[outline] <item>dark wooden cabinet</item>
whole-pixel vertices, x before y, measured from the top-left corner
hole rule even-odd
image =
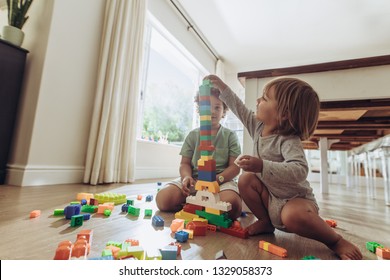
[[[28,51],[13,45],[5,41],[0,39],[0,184],[4,184],[6,173],[6,167],[11,148],[15,125],[16,118],[24,74],[26,59]]]

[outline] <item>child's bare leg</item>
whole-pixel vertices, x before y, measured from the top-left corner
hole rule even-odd
[[[231,203],[232,207],[232,208],[228,213],[230,219],[235,220],[239,217],[240,217],[242,210],[242,203],[240,195],[236,192],[232,190],[227,189],[220,192],[220,200],[223,201]]]
[[[164,188],[159,191],[156,196],[156,202],[157,206],[160,211],[169,212],[177,212],[181,210],[186,200],[186,198],[183,194],[181,189],[174,185],[170,184]]]
[[[252,213],[256,216],[258,220],[247,228],[250,235],[254,235],[262,233],[272,233],[275,229],[270,220],[268,213],[268,202],[269,194],[267,189],[263,185],[254,173],[244,172],[239,178],[238,185],[241,197],[245,202]]]
[[[318,214],[317,209],[311,201],[301,198],[296,198],[287,202],[285,206],[282,208],[281,217],[283,223],[288,231],[304,237],[310,238],[321,242],[328,246],[332,250],[342,259],[362,259],[362,255],[358,247],[346,240],[340,235],[335,232]]]

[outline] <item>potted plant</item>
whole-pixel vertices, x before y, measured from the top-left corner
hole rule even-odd
[[[25,23],[29,17],[26,15],[33,1],[34,0],[7,0],[8,16],[8,25],[3,27],[2,38],[14,44],[14,45],[21,46],[24,38],[24,33],[22,29]]]

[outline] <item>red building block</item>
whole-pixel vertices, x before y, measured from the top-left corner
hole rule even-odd
[[[219,230],[220,231],[229,235],[230,235],[241,238],[245,239],[249,237],[249,234],[247,229],[243,229],[243,228],[237,226],[233,226],[233,227],[226,228],[220,227]]]
[[[193,230],[193,235],[196,236],[205,236],[207,231],[207,224],[203,223],[205,222],[196,221],[192,221],[188,223],[186,227],[188,229]]]

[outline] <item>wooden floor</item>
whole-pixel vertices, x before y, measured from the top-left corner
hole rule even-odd
[[[33,187],[0,186],[0,259],[25,260],[49,260],[53,258],[58,242],[65,240],[75,241],[77,233],[82,229],[93,229],[93,241],[89,257],[99,257],[107,241],[116,241],[121,242],[129,238],[138,239],[145,250],[155,250],[175,241],[169,227],[175,214],[157,212],[155,201],[149,202],[135,200],[136,206],[141,208],[141,214],[138,218],[121,213],[121,206],[116,206],[110,218],[95,214],[80,227],[71,227],[69,221],[64,218],[53,216],[53,210],[57,208],[63,208],[76,198],[77,193],[82,192],[98,193],[103,192],[125,193],[129,198],[135,198],[139,194],[145,196],[151,194],[155,198],[158,189],[157,181],[141,181],[134,184],[125,185],[121,184],[94,186],[80,184],[76,185],[64,185]],[[383,189],[378,189],[378,198],[374,200],[367,198],[364,189],[348,189],[343,185],[331,185],[329,194],[320,195],[318,184],[312,184],[320,206],[320,214],[325,219],[335,219],[338,223],[336,230],[346,238],[359,246],[365,259],[377,259],[376,255],[366,250],[364,245],[368,241],[374,241],[390,247],[390,207],[384,205],[383,194]],[[277,230],[274,234],[260,235],[243,240],[218,232],[208,232],[206,236],[196,237],[183,244],[180,259],[190,260],[199,259],[207,260],[214,259],[217,252],[223,250],[228,259],[234,259],[238,260],[277,259],[281,258],[258,249],[258,240],[264,240],[288,249],[288,259],[300,259],[307,255],[313,255],[321,259],[337,259],[333,252],[321,243]],[[144,209],[153,209],[153,213],[162,216],[165,220],[165,228],[156,230],[151,224],[151,218],[144,218]],[[246,226],[254,222],[254,216],[250,215],[240,218],[242,225]],[[33,219],[29,219],[29,212],[38,208],[42,213],[40,217]]]

